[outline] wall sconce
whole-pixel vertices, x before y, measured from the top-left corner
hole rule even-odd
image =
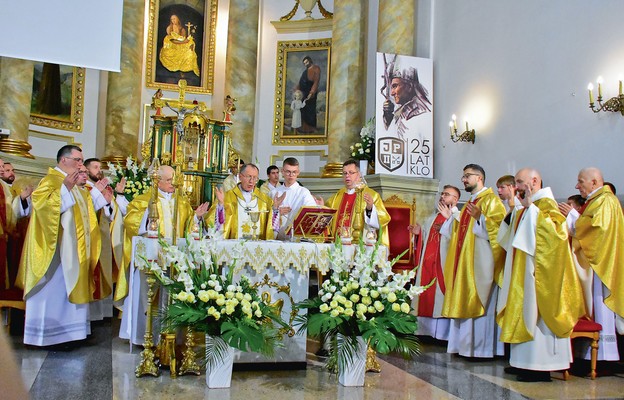
[[[452,114],[452,119],[449,123],[451,138],[454,143],[459,141],[466,142],[470,142],[474,144],[475,140],[475,130],[469,130],[469,126],[467,120],[465,124],[467,130],[458,135],[457,122],[456,114]]]
[[[588,87],[590,103],[589,108],[595,113],[602,111],[620,112],[624,117],[624,98],[622,84],[622,78],[619,79],[619,93],[617,97],[614,97],[608,100],[604,104],[602,101],[602,87],[603,79],[600,75],[597,80],[598,88],[598,95],[597,100],[599,108],[594,107],[593,89],[594,87],[592,83],[589,83]]]

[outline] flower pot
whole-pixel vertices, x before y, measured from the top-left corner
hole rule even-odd
[[[231,380],[233,364],[234,352],[235,349],[230,346],[227,346],[227,350],[223,356],[224,357],[217,357],[213,360],[208,360],[209,349],[214,348],[216,341],[220,341],[223,345],[223,340],[219,337],[212,337],[206,334],[206,350],[207,354],[206,375],[206,383],[208,387],[212,389],[221,388],[229,388],[231,385]]]
[[[357,336],[357,345],[356,350],[352,355],[351,359],[347,362],[343,362],[342,359],[341,351],[338,352],[338,359],[339,371],[338,378],[339,382],[342,386],[351,387],[364,386],[364,381],[366,369],[367,344],[361,336]],[[339,334],[338,337],[338,346],[341,347],[341,340],[343,343],[346,339]],[[344,365],[344,369],[340,367]]]
[[[368,167],[369,161],[367,160],[359,160],[359,165],[360,173],[363,175],[367,175],[368,173]]]

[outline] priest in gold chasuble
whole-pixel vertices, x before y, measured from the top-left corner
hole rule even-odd
[[[549,371],[569,370],[571,357],[569,337],[576,323],[586,312],[580,283],[573,261],[568,239],[568,232],[565,218],[559,210],[549,187],[543,188],[540,174],[536,170],[524,168],[515,175],[518,195],[523,208],[513,209],[509,221],[503,221],[498,234],[499,244],[506,249],[506,259],[497,307],[497,321],[501,328],[501,341],[510,343],[510,366],[520,369],[518,380],[550,380]]]
[[[132,253],[132,237],[147,233],[148,213],[148,207],[153,189],[136,197],[129,203],[124,221],[125,229],[124,254],[124,261],[120,267],[114,298],[115,302],[123,299],[123,310],[119,336],[123,339],[128,339],[133,344],[142,345],[144,340],[147,304],[147,286],[144,275],[136,267],[131,271],[126,272],[130,265]],[[175,196],[173,182],[175,170],[169,166],[164,165],[159,167],[158,197],[159,235],[165,239],[173,240],[173,224]],[[200,205],[194,212],[186,196],[178,195],[177,238],[184,237],[191,227],[203,218],[208,209],[207,203]]]
[[[568,218],[571,222],[572,245],[578,271],[582,281],[586,304],[589,309],[590,316],[603,327],[600,337],[598,351],[598,360],[617,361],[621,359],[618,349],[616,332],[624,335],[624,218],[620,202],[608,186],[604,185],[604,181],[601,171],[596,168],[585,168],[579,172],[576,188],[586,200],[580,212],[561,206],[569,213]],[[578,355],[590,359],[590,347],[582,343]]]
[[[492,189],[484,187],[485,173],[481,165],[469,164],[463,169],[462,182],[466,191],[470,193],[469,201],[462,208],[459,221],[450,218],[443,224],[440,233],[450,239],[449,247],[444,269],[446,290],[442,312],[443,317],[452,318],[447,352],[469,357],[491,358],[504,353],[504,346],[498,339],[499,334],[495,319],[495,312],[498,290],[497,283],[504,264],[504,251],[499,245],[496,239],[500,224],[506,213],[504,205]]]
[[[367,186],[364,187],[361,195],[362,199],[358,201],[357,187],[362,181],[361,173],[357,161],[353,160],[348,160],[343,163],[343,179],[345,186],[327,200],[325,206],[338,210],[331,224],[331,236],[336,237],[341,236],[341,231],[345,228],[353,229],[357,227],[359,232],[354,236],[364,238],[367,229],[376,230],[378,235],[380,229],[386,227],[390,221],[390,216],[387,211],[379,194]],[[383,229],[381,244],[389,248],[389,238],[387,229]]]
[[[99,256],[98,226],[92,203],[85,199],[76,185],[79,179],[78,169],[83,161],[81,148],[73,145],[62,146],[57,155],[57,167],[49,171],[32,195],[32,216],[26,235],[23,254],[16,284],[24,289],[26,305],[24,344],[45,346],[83,339],[90,333],[90,324],[88,320],[88,311],[93,291],[92,274]]]
[[[217,201],[213,204],[208,213],[207,221],[214,224],[217,229],[221,230],[225,239],[251,238],[255,233],[261,240],[274,239],[274,223],[277,224],[278,210],[273,210],[273,201],[256,186],[259,175],[259,169],[253,164],[246,164],[241,167],[239,174],[240,183],[234,189],[227,191],[217,188],[216,193]],[[253,223],[249,213],[253,211],[260,211],[259,220]]]

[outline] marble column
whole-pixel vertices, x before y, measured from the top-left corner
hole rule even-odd
[[[28,142],[30,114],[33,82],[34,65],[32,61],[4,57],[0,57],[0,95],[0,128],[10,130],[10,137],[0,140],[0,151],[6,153],[29,158],[34,158],[29,152],[32,147]]]
[[[141,99],[143,77],[142,72],[145,2],[144,0],[124,0],[122,30],[121,67],[121,72],[110,72],[108,76],[105,133],[105,161],[123,161],[128,156],[137,156],[138,138],[141,125],[141,112],[142,108]]]
[[[328,163],[325,167],[322,177],[336,177],[341,175],[341,168],[342,162],[350,157],[349,148],[357,139],[364,121],[365,108],[363,100],[366,94],[365,87],[365,52],[367,17],[367,0],[341,0],[334,3],[330,76],[328,139]]]
[[[392,0],[383,0],[379,2],[377,42],[377,48],[379,52],[406,55],[414,55],[415,32],[415,17],[416,1]]]
[[[236,111],[232,118],[233,122],[231,130],[233,146],[245,161],[250,162],[253,152],[257,62],[258,34],[259,1],[239,0],[230,0],[225,80],[225,95],[229,95],[237,99],[236,106]],[[270,135],[266,140],[271,140]],[[213,101],[220,101],[220,98]]]

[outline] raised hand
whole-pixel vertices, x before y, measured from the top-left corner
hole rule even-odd
[[[560,212],[565,216],[566,216],[566,218],[573,208],[572,206],[566,203],[562,202],[557,204]]]
[[[77,169],[76,170],[68,174],[67,175],[62,183],[68,188],[66,189],[71,190],[76,184],[78,180],[79,172]]]
[[[274,209],[279,209],[284,200],[286,196],[286,192],[282,192],[282,194],[280,195],[276,194],[273,199],[273,205]]]
[[[449,219],[451,217],[452,213],[452,207],[451,205],[447,205],[443,203],[439,202],[437,206],[438,212],[444,216],[446,218],[444,219]]]
[[[374,203],[373,198],[370,194],[366,193],[364,193],[363,196],[363,198],[366,204],[366,208],[368,211],[372,210],[373,206]]]
[[[479,220],[482,213],[482,211],[480,207],[476,204],[470,202],[466,204],[467,210],[467,211],[475,220]]]
[[[20,194],[20,197],[22,200],[26,200],[32,193],[34,189],[32,185],[26,185],[28,186],[24,187]]]
[[[223,188],[219,187],[216,187],[215,190],[215,194],[219,205],[223,205],[224,203],[224,192]]]
[[[209,208],[209,206],[208,202],[205,202],[200,205],[199,205],[195,211],[196,216],[200,219],[204,218],[203,217],[207,212]]]
[[[324,205],[324,201],[322,197],[320,196],[314,196],[314,199],[317,205],[322,206]]]
[[[108,183],[109,183],[107,178],[104,178],[97,181],[94,186],[101,192],[104,193],[105,189],[108,185]]]
[[[126,177],[122,177],[122,179],[116,184],[115,188],[115,192],[119,194],[123,194],[125,189],[126,181]]]
[[[518,189],[521,191],[522,195],[519,200],[522,205],[526,208],[528,208],[532,203],[532,194],[531,187],[527,183],[518,185]]]
[[[408,230],[412,235],[416,236],[420,234],[422,229],[420,225],[416,223],[415,225],[410,225],[408,226]]]
[[[105,199],[107,204],[110,204],[112,201],[114,197],[114,194],[112,189],[110,186],[106,186],[102,192],[103,196]]]

